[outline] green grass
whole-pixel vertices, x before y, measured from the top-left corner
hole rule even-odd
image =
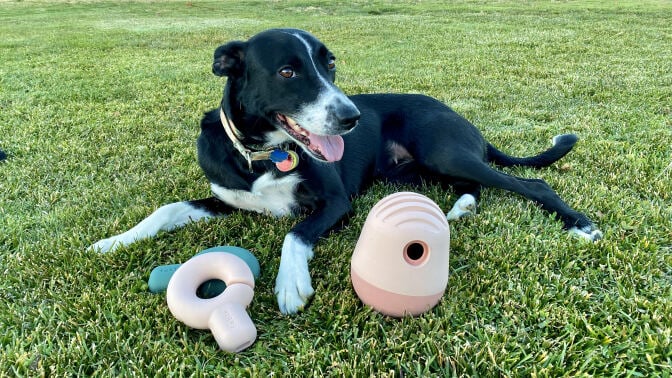
[[[9,154],[0,171],[0,376],[144,376],[191,375],[276,376],[669,376],[672,366],[672,168],[672,33],[672,6],[668,1],[439,2],[327,1],[187,2],[88,2],[0,1],[0,147]],[[283,235],[297,220],[242,213],[208,223],[198,223],[104,256],[84,251],[94,241],[126,230],[163,203],[209,196],[209,185],[197,166],[194,145],[201,113],[219,103],[223,81],[210,73],[211,55],[217,45],[277,26],[303,27],[325,41],[339,58],[338,82],[345,92],[421,92],[440,98],[473,121],[496,146],[519,156],[545,149],[553,135],[574,131],[582,138],[573,153],[546,170],[512,169],[509,173],[545,179],[574,207],[589,214],[605,233],[605,239],[593,245],[568,236],[554,219],[518,196],[496,190],[485,190],[477,217],[452,224],[450,280],[445,296],[435,310],[415,319],[390,320],[361,305],[349,283],[349,260],[368,210],[386,194],[407,188],[380,184],[354,202],[357,214],[348,227],[318,243],[311,269],[316,295],[307,310],[292,318],[279,315],[272,290]],[[250,248],[263,266],[250,312],[259,330],[258,342],[240,355],[223,354],[208,332],[188,329],[170,315],[163,295],[148,294],[146,281],[153,266],[184,261],[200,250],[225,243]],[[420,189],[447,210],[455,199],[453,193],[430,187]]]

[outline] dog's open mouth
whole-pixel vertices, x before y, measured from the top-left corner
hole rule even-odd
[[[344,142],[342,137],[337,135],[318,135],[302,128],[299,124],[289,117],[278,113],[276,117],[285,132],[293,139],[307,150],[311,152],[317,159],[329,162],[335,162],[342,158],[344,150]]]

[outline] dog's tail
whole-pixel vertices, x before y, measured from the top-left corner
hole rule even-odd
[[[524,166],[538,168],[547,167],[567,154],[571,150],[578,140],[577,136],[573,134],[564,134],[556,136],[552,139],[554,145],[547,150],[535,156],[529,157],[512,157],[497,149],[492,144],[488,143],[487,148],[487,155],[488,161],[492,162],[500,166],[506,167],[515,166]]]

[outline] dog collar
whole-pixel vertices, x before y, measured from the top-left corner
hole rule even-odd
[[[224,130],[236,149],[246,160],[248,164],[249,172],[253,172],[252,161],[269,160],[275,163],[277,168],[284,173],[295,169],[298,165],[299,160],[297,152],[270,148],[262,151],[253,151],[244,146],[240,139],[242,138],[242,134],[235,126],[225,113],[220,107],[220,119]]]

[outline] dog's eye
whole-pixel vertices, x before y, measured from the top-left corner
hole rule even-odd
[[[279,75],[285,78],[292,78],[296,76],[295,71],[290,67],[284,67],[279,70]]]
[[[328,65],[327,66],[329,70],[331,70],[335,69],[336,65],[336,58],[334,57],[330,57],[328,61]]]

